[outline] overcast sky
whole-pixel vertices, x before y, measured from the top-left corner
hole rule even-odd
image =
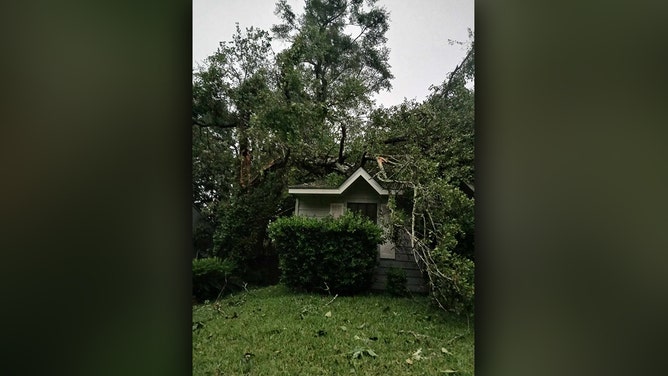
[[[456,44],[450,45],[447,40],[468,42],[468,29],[474,30],[474,0],[378,0],[378,5],[386,8],[390,14],[390,26],[386,36],[388,40],[387,45],[391,49],[389,61],[394,77],[391,92],[382,92],[375,97],[378,104],[386,107],[401,103],[404,98],[424,100],[429,93],[428,86],[438,84],[445,80],[447,73],[452,71],[465,55],[465,47]],[[231,41],[237,21],[243,30],[247,27],[254,26],[268,31],[272,25],[278,23],[279,19],[274,13],[276,0],[193,0],[193,67],[215,52],[221,41]],[[304,0],[288,0],[296,14],[302,14]]]

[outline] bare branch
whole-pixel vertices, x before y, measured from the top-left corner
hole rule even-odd
[[[458,73],[468,61],[473,52],[472,47],[468,52],[466,56],[458,66],[450,73],[448,81],[445,85],[444,89],[438,94],[444,98],[448,96],[454,87],[455,79]]]
[[[194,118],[192,118],[193,125],[196,125],[203,128],[209,127],[214,128],[219,128],[223,129],[228,128],[235,128],[241,126],[241,124],[236,122],[223,123],[209,124],[206,123]]]
[[[382,142],[385,144],[393,144],[401,142],[404,142],[408,140],[408,137],[406,136],[396,136],[398,137],[393,137],[385,140],[385,141]]]
[[[341,133],[342,133],[339,146],[338,161],[339,163],[343,163],[345,159],[344,154],[343,156],[344,147],[346,139],[346,125],[341,124]]]
[[[363,26],[363,27],[359,35],[353,39],[353,43],[355,43],[357,40],[358,39],[365,33],[368,27],[367,26]]]
[[[338,294],[336,294],[329,302],[324,305],[325,306],[327,306],[331,304],[338,296]]]

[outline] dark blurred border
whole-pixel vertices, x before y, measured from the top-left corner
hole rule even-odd
[[[668,285],[668,225],[666,192],[668,173],[666,82],[666,5],[658,2],[583,2],[477,1],[476,6],[476,39],[477,197],[476,370],[478,375],[537,375],[660,374],[666,333]]]
[[[190,1],[145,2],[14,2],[0,6],[2,109],[0,209],[2,216],[2,315],[2,374],[127,375],[182,375],[191,373],[190,314],[190,149],[191,5]]]
[[[665,6],[658,2],[554,2],[480,1],[476,3],[477,234],[476,370],[478,375],[659,374],[666,334],[667,204],[664,197],[668,180],[666,137]],[[191,2],[50,2],[2,4],[0,22],[3,57],[0,61],[2,132],[0,136],[1,281],[2,374],[129,375],[190,374],[190,150]]]

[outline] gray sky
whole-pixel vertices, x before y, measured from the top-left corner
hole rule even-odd
[[[465,55],[465,47],[457,44],[449,45],[448,40],[468,42],[468,29],[474,30],[474,0],[379,0],[378,5],[386,8],[390,13],[390,26],[386,36],[388,40],[387,45],[391,49],[389,61],[394,77],[391,92],[382,92],[375,97],[378,104],[386,107],[401,103],[404,98],[422,101],[429,93],[428,86],[438,84],[445,80],[447,73],[452,71]],[[279,18],[274,15],[275,0],[193,0],[193,67],[215,52],[220,42],[230,40],[235,31],[235,21],[243,30],[251,25],[268,31],[272,25],[279,22]],[[288,0],[296,14],[300,14],[303,8],[304,0]],[[275,44],[275,50],[282,47]]]

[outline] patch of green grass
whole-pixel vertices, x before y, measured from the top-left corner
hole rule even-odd
[[[348,374],[371,375],[474,375],[474,330],[472,320],[448,315],[432,306],[427,297],[397,298],[380,295],[338,297],[293,293],[280,284],[232,295],[217,302],[193,307],[193,375],[337,375]]]

